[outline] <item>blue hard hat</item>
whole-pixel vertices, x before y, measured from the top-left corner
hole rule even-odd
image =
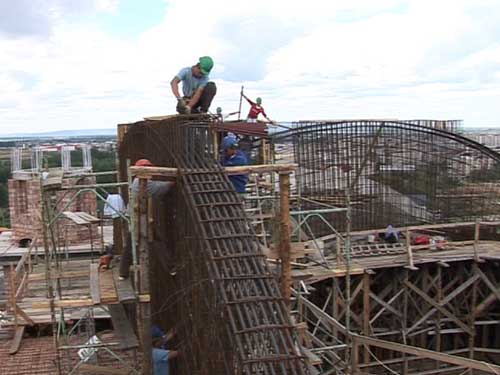
[[[165,334],[165,332],[157,325],[155,324],[151,326],[151,336],[154,338],[160,338],[164,336]]]
[[[229,149],[232,148],[237,148],[238,146],[238,142],[235,136],[227,136],[222,140],[221,147],[224,151]]]

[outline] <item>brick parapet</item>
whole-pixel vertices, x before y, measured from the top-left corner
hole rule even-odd
[[[23,239],[29,239],[33,240],[36,236],[38,245],[43,245],[43,225],[41,221],[41,198],[40,194],[41,184],[39,179],[23,180],[17,180],[11,179],[8,181],[9,193],[9,206],[11,218],[12,236],[13,241],[18,243]],[[55,196],[57,203],[57,211],[63,210],[74,212],[86,212],[96,217],[97,209],[97,202],[95,196],[92,192],[81,193],[76,197],[78,190],[58,190]],[[57,226],[57,236],[61,245],[66,246],[88,243],[91,237],[96,240],[98,233],[97,225],[91,225],[92,236],[87,225],[77,225],[71,222],[67,219],[61,218]],[[95,177],[85,178],[67,178],[63,179],[62,186],[87,185],[95,183]]]

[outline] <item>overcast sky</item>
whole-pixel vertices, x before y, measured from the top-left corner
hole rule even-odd
[[[500,0],[314,0],[302,1],[280,0],[251,1],[223,0],[0,0],[0,134],[93,128],[113,128],[116,124],[138,120],[145,116],[171,114],[176,108],[168,83],[180,68],[194,64],[201,55],[211,55],[216,63],[211,76],[219,88],[211,109],[221,106],[226,113],[237,110],[241,85],[250,97],[261,96],[268,115],[275,120],[377,118],[463,119],[466,126],[500,127]]]

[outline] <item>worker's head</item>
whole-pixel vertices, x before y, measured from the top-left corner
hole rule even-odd
[[[202,56],[204,57],[200,57],[198,63],[194,66],[193,70],[193,74],[197,77],[207,76],[209,74],[213,67],[214,63],[212,58],[208,56]]]
[[[165,334],[164,330],[158,325],[156,324],[152,324],[151,327],[151,334],[152,338],[162,338]]]
[[[230,156],[235,154],[237,149],[238,149],[238,142],[236,138],[236,137],[229,135],[225,137],[224,138],[221,144],[221,147],[226,156]]]
[[[217,107],[216,111],[217,115],[221,115],[222,113],[222,108],[221,107]]]
[[[259,97],[256,98],[256,103],[259,105],[263,104],[262,103],[262,99]]]
[[[134,165],[138,167],[153,167],[153,165],[150,160],[146,159],[140,159],[136,161]]]

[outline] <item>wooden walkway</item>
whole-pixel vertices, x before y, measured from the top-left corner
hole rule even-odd
[[[61,262],[62,272],[58,272],[54,269],[50,271],[57,297],[53,300],[56,311],[56,316],[60,316],[57,308],[64,307],[64,319],[67,321],[79,319],[85,314],[89,307],[98,307],[102,305],[110,305],[124,303],[132,303],[138,300],[133,290],[130,280],[119,280],[115,269],[99,270],[97,260],[70,260]],[[7,291],[7,325],[16,325],[16,316],[18,324],[25,324],[29,325],[51,323],[50,300],[47,296],[47,286],[44,262],[33,266],[33,271],[25,276],[26,280],[22,286],[19,281],[15,287],[17,296],[15,300],[18,309],[15,315],[12,307],[13,301],[10,287]],[[98,318],[110,318],[109,313],[104,309],[95,308],[94,315]],[[139,300],[148,301],[150,296],[140,296]],[[5,278],[7,282],[10,278],[10,273],[8,269]]]
[[[460,261],[475,260],[474,245],[468,244],[448,242],[445,249],[440,250],[420,249],[414,249],[411,254],[413,266],[417,268],[419,265],[427,263],[436,263],[445,264]],[[351,275],[358,275],[378,269],[384,268],[405,267],[409,268],[409,259],[407,251],[403,251],[385,252],[379,255],[353,257],[351,261],[350,272]],[[308,283],[314,283],[328,278],[345,276],[347,271],[345,261],[345,259],[333,257],[327,257],[328,267],[311,262],[301,265],[301,267],[292,271],[292,277],[296,280],[302,280]],[[483,260],[500,260],[500,242],[494,241],[481,241],[477,246],[477,254],[479,258]]]

